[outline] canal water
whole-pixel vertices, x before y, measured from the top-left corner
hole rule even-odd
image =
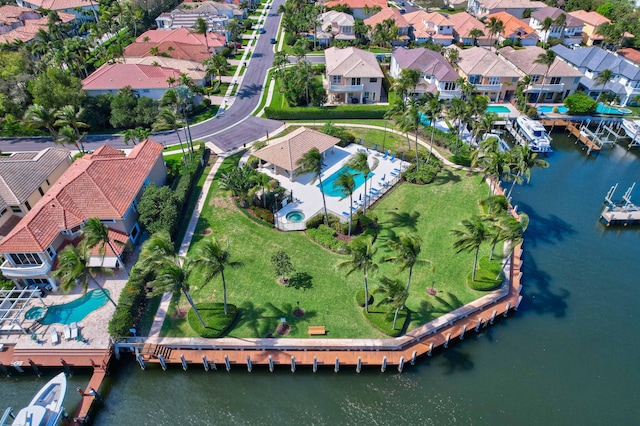
[[[597,158],[588,157],[561,133],[554,135],[554,153],[548,157],[549,169],[532,171],[531,184],[514,189],[514,204],[530,215],[531,223],[526,235],[524,265],[524,299],[517,313],[478,333],[468,333],[463,341],[458,341],[398,373],[392,367],[384,373],[372,368],[357,374],[344,366],[338,374],[328,367],[315,374],[308,368],[299,368],[295,374],[283,365],[270,374],[266,368],[255,366],[251,374],[244,367],[206,372],[201,367],[191,366],[187,372],[176,366],[165,372],[152,366],[142,372],[135,362],[122,362],[109,378],[102,392],[106,402],[95,418],[95,424],[189,425],[364,424],[386,425],[499,424],[510,425],[611,424],[628,425],[640,423],[640,370],[639,366],[640,340],[633,334],[637,331],[640,296],[640,227],[605,227],[597,222],[603,199],[610,186],[619,181],[618,199],[635,180],[640,184],[640,155],[621,146],[602,152]],[[0,380],[0,405],[22,406],[44,382],[45,378],[16,377]],[[88,375],[72,377],[65,406],[72,407],[80,400],[73,389],[86,383]],[[640,203],[640,187],[634,193]]]

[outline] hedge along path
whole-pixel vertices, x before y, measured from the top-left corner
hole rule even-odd
[[[217,172],[226,156],[234,154],[232,153],[222,154],[218,153],[214,146],[210,141],[205,144],[212,152],[216,152],[217,157],[216,161],[207,176],[200,193],[195,207],[193,211],[184,237],[179,249],[178,254],[181,259],[185,257],[190,245],[202,210],[211,185]],[[149,332],[149,337],[155,337],[159,336],[163,324],[173,295],[171,291],[162,295],[160,303]]]

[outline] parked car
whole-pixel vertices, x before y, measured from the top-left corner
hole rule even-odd
[[[267,31],[263,28],[260,28],[259,30],[259,34],[263,34]]]
[[[277,42],[276,38],[271,38],[270,41],[271,44],[276,44]]]

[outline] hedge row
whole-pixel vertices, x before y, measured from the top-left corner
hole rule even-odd
[[[148,274],[143,273],[141,269],[136,266],[134,266],[127,282],[120,295],[116,309],[113,316],[108,325],[108,330],[110,335],[115,337],[128,336],[130,328],[135,327],[146,301],[145,292],[146,283],[153,278]]]
[[[319,244],[328,249],[334,252],[338,253],[343,254],[347,253],[348,249],[346,243],[336,238],[336,233],[333,229],[328,227],[325,225],[321,225],[316,229],[307,229],[307,233],[309,237]]]
[[[202,170],[207,160],[205,157],[206,149],[204,144],[200,144],[197,150],[189,163],[184,166],[179,177],[176,181],[173,189],[176,202],[178,207],[178,211],[182,213],[182,210],[195,180],[194,177],[197,176],[199,171]]]
[[[321,107],[311,107],[281,108],[269,107],[265,108],[265,116],[270,119],[281,120],[303,120],[326,119],[383,119],[388,109],[388,105],[374,105],[370,106],[352,105],[339,105],[341,106]]]

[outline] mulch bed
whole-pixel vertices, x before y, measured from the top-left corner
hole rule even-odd
[[[293,312],[294,317],[299,318],[300,318],[304,317],[305,313],[305,311],[304,310],[300,308],[296,308]]]
[[[289,334],[290,330],[290,325],[287,323],[281,323],[277,326],[276,331],[276,333],[281,336],[285,336],[285,335]]]

